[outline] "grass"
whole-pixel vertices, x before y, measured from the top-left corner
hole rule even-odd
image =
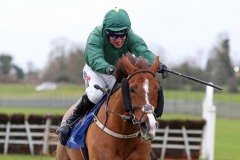
[[[35,86],[37,85],[27,84],[21,84],[23,85],[15,84],[3,84],[5,85],[0,84],[0,97],[3,98],[36,98],[40,97],[42,98],[47,97],[45,98],[58,97],[78,97],[83,94],[84,94],[85,90],[84,86],[83,85],[63,84],[58,84],[58,88],[56,90],[44,91],[35,91]],[[164,92],[165,98],[170,99],[187,99],[192,100],[190,99],[199,100],[203,100],[205,95],[205,91],[201,91],[181,90],[169,90],[165,89]],[[215,101],[227,102],[231,101],[232,102],[236,102],[240,103],[240,94],[238,93],[228,93],[227,90],[220,91],[214,90],[215,91],[214,98]]]
[[[66,112],[68,108],[40,108],[36,107],[32,108],[22,107],[0,107],[0,113],[11,114],[15,114],[22,113],[26,115],[35,114],[46,115],[44,114],[64,115],[65,111]]]
[[[218,119],[216,122],[216,128],[215,147],[215,159],[218,160],[240,160],[239,148],[240,140],[240,135],[239,137],[240,129],[240,120],[219,119]]]
[[[56,90],[42,91],[36,91],[35,89],[35,85],[23,84],[24,85],[14,84],[3,84],[5,85],[0,85],[0,97],[3,98],[29,98],[48,97],[79,97],[84,91],[85,90],[83,86],[68,84],[58,84],[58,88]]]
[[[22,154],[12,154],[10,155],[0,155],[0,159],[3,160],[54,160],[56,159],[52,156],[34,156]]]
[[[205,91],[200,91],[182,90],[164,90],[164,94],[166,98],[171,99],[185,99],[192,100],[190,99],[197,100],[203,100],[205,96]],[[224,90],[222,91],[215,91],[214,89],[214,101],[217,102],[235,102],[240,103],[240,94],[238,93],[230,93]]]

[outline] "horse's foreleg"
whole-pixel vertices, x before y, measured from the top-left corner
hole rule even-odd
[[[58,142],[57,147],[56,156],[56,160],[70,160],[70,158],[67,152],[66,147],[61,144],[59,143],[61,142]],[[75,103],[74,105],[72,105],[64,115],[62,119],[62,121],[66,120],[72,113],[76,105]]]
[[[84,160],[84,158],[82,156],[81,150],[77,150],[72,148],[66,147],[67,152],[71,160]]]
[[[57,147],[56,156],[56,160],[71,160],[67,152],[66,147],[61,144],[59,143],[61,142],[58,142]]]

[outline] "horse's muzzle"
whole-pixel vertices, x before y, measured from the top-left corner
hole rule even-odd
[[[140,129],[141,137],[145,140],[152,140],[155,135],[156,130],[158,127],[158,123],[156,120],[153,126],[150,125],[149,120],[146,121],[141,123],[140,125]]]

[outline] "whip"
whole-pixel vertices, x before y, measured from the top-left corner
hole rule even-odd
[[[194,77],[188,76],[184,74],[178,72],[165,68],[162,69],[168,72],[176,75],[181,76],[194,81],[204,84],[210,86],[219,90],[224,90],[222,88],[218,86],[213,84],[214,83],[204,81],[196,78]]]

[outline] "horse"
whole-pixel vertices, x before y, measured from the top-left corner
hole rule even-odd
[[[108,95],[106,101],[101,106],[93,121],[89,126],[86,135],[85,142],[88,154],[88,158],[91,160],[137,160],[151,160],[151,141],[155,135],[158,124],[156,120],[155,112],[161,112],[160,115],[162,114],[163,106],[162,106],[163,97],[159,96],[161,87],[156,75],[160,62],[158,55],[151,66],[149,66],[147,61],[143,58],[134,56],[130,53],[126,53],[117,62],[115,75],[116,79],[116,85],[121,83],[121,87],[115,87],[114,91],[107,92]],[[62,145],[58,142],[56,154],[56,160],[85,160],[81,149],[78,150],[68,147]],[[64,115],[63,120],[67,118],[70,115],[76,104],[74,104]]]

